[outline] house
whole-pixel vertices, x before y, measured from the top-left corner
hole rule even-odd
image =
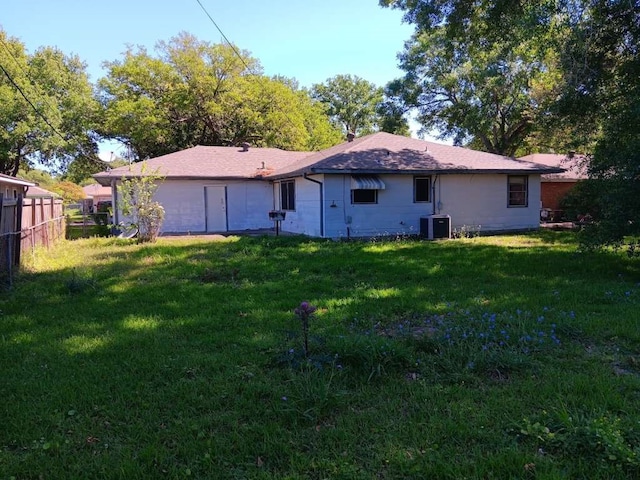
[[[35,183],[10,176],[2,174],[0,174],[0,194],[5,198],[16,198],[20,195],[25,196],[29,188],[35,187]]]
[[[162,228],[163,233],[188,233],[238,231],[274,227],[268,216],[268,211],[274,208],[273,184],[264,178],[274,171],[309,155],[309,152],[290,152],[274,148],[250,148],[246,146],[238,147],[198,146],[138,163],[95,174],[94,178],[102,185],[112,187],[114,206],[118,204],[119,193],[117,187],[123,177],[135,177],[146,173],[163,176],[164,180],[157,189],[155,197],[165,208],[165,217]],[[120,209],[114,208],[114,223],[118,224],[122,219]]]
[[[561,206],[562,200],[578,181],[583,180],[587,178],[585,157],[581,155],[569,154],[571,155],[534,153],[520,158],[520,160],[531,162],[544,165],[551,167],[559,167],[565,170],[559,173],[551,173],[541,175],[541,219],[550,221],[559,220],[563,217],[563,212]]]
[[[83,190],[86,196],[85,202],[88,210],[90,211],[94,211],[99,203],[108,202],[112,202],[112,191],[110,186],[105,186],[95,183],[83,187]]]
[[[31,186],[28,190],[25,197],[28,198],[60,198],[62,197],[58,194],[42,188],[36,185],[37,186]]]
[[[110,186],[104,186],[97,183],[82,187],[87,199],[91,199],[94,205],[99,202],[110,201],[112,200],[112,192]]]
[[[562,169],[482,152],[379,132],[349,141],[319,152],[288,152],[273,148],[213,147],[199,146],[148,160],[145,167],[140,163],[95,174],[94,178],[102,185],[111,185],[116,202],[120,178],[143,175],[145,170],[165,178],[156,191],[156,198],[165,208],[164,232],[220,232],[274,227],[268,212],[275,210],[286,213],[279,227],[284,231],[323,238],[364,237],[389,234],[409,234],[421,232],[425,218],[440,215],[447,218],[451,228],[474,227],[486,231],[526,230],[539,227],[540,174],[562,173]]]

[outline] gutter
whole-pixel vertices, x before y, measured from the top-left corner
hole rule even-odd
[[[433,182],[432,185],[432,215],[436,215],[436,184],[440,178],[436,174]]]
[[[323,183],[317,180],[308,177],[307,173],[303,173],[303,178],[318,185],[319,185],[320,201],[320,236],[324,239],[324,206]]]
[[[120,221],[119,217],[118,198],[117,180],[114,177],[111,181],[112,197],[113,219],[113,223],[115,226],[119,225]]]

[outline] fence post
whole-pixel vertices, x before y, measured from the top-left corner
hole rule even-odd
[[[5,252],[8,256],[10,250],[9,246],[11,239],[2,235],[0,238],[0,258]],[[4,194],[0,191],[0,233],[4,233],[2,228],[3,224],[4,210]],[[6,261],[6,266],[9,284],[11,284],[11,258],[7,256]],[[4,251],[6,247],[6,252]]]
[[[21,246],[22,226],[22,212],[24,197],[23,199],[23,194],[20,194],[16,201],[16,206],[15,235],[13,239],[15,246],[15,251],[14,264],[18,266],[20,265]]]

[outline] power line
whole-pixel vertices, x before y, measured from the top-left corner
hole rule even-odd
[[[199,5],[203,11],[230,47],[235,54],[240,60],[248,71],[259,78],[259,83],[264,93],[267,94],[269,93],[266,88],[262,81],[262,77],[252,71],[252,70],[242,56],[235,46],[227,37],[212,17],[208,12],[200,0],[196,0]],[[292,127],[296,129],[296,126],[290,117],[287,111],[279,108],[284,116]],[[273,105],[273,100],[271,100],[271,104]]]
[[[3,71],[8,78],[11,83],[15,86],[23,97],[31,106],[36,112],[52,129],[55,132],[65,141],[67,141],[51,124],[48,120],[44,115],[44,114],[37,110],[31,101],[27,98],[25,94],[10,76],[6,69],[0,65]],[[22,71],[29,82],[33,86],[37,89],[37,83],[32,80],[29,74],[18,60],[2,37],[0,35],[0,43],[2,43],[5,49],[13,59],[14,61]],[[44,95],[40,95],[48,105],[50,107],[52,106],[49,102],[48,96]]]
[[[203,11],[219,32],[227,43],[232,49],[239,58],[249,72],[253,73],[250,68],[233,43],[229,40],[221,29],[211,16],[203,5],[200,0],[196,0],[199,5]]]
[[[82,139],[73,134],[70,135],[70,138],[66,138],[55,128],[44,114],[40,112],[13,79],[4,67],[0,63],[0,67],[9,80],[40,118],[67,144],[73,139],[82,152],[84,149],[84,143]],[[23,73],[31,85],[38,91],[40,85],[31,78],[29,73],[18,60],[7,44],[4,39],[0,36],[0,41],[9,55],[10,55]],[[37,92],[39,97],[51,108],[56,109],[60,108],[51,103],[49,98],[45,92]]]
[[[66,142],[68,141],[49,121],[44,114],[40,112],[37,108],[26,95],[19,85],[15,82],[11,76],[7,71],[1,63],[0,68],[2,70],[9,81],[18,91],[24,99],[31,107],[35,112],[62,140]]]

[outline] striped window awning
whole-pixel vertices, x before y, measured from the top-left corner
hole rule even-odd
[[[383,181],[379,179],[379,177],[375,175],[353,175],[351,178],[351,190],[382,190],[386,188],[386,187]]]

